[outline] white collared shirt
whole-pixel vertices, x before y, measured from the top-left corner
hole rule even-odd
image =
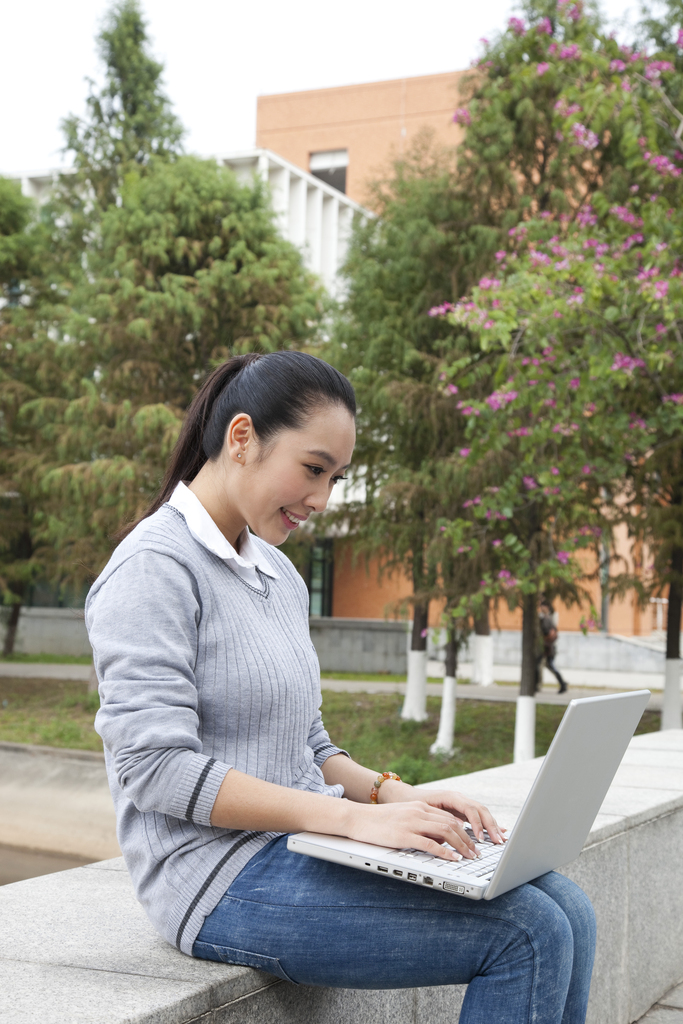
[[[228,563],[231,569],[254,588],[263,590],[264,586],[256,570],[276,579],[280,577],[272,567],[255,543],[246,526],[240,536],[240,549],[239,553],[228,541],[197,497],[183,482],[179,482],[167,503],[182,513],[192,536],[207,549]]]

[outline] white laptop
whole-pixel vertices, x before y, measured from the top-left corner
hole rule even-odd
[[[413,849],[396,850],[334,836],[305,832],[289,836],[288,850],[473,899],[491,899],[577,858],[650,697],[650,690],[639,691],[571,700],[507,842],[501,846],[488,840],[476,844],[480,858],[453,862]]]

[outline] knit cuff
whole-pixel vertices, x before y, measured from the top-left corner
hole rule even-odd
[[[317,748],[314,752],[314,759],[315,763],[319,768],[331,756],[341,753],[350,758],[350,755],[347,751],[337,747],[331,743],[329,743]]]
[[[187,820],[200,825],[209,826],[211,813],[220,787],[231,766],[201,754],[192,754],[169,809],[169,813],[175,817]]]

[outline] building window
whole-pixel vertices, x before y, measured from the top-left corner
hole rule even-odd
[[[346,190],[346,171],[349,161],[347,149],[336,150],[313,153],[310,156],[310,170],[311,174],[345,194]]]
[[[332,616],[333,562],[333,539],[326,538],[317,540],[311,550],[308,578],[310,605],[309,615],[314,616]]]

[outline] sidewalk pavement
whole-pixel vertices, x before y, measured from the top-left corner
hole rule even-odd
[[[499,702],[515,702],[519,694],[519,686],[495,683],[489,686],[458,683],[456,687],[456,700],[469,699]],[[394,682],[360,681],[339,680],[323,678],[321,682],[322,689],[338,692],[405,694],[407,684]],[[609,687],[593,688],[572,686],[563,694],[557,693],[557,684],[545,685],[536,698],[539,704],[566,706],[571,699],[621,692],[632,687]],[[648,710],[661,711],[662,705],[662,692],[653,692],[648,703]],[[442,692],[442,683],[427,683],[427,696],[440,696]]]
[[[88,681],[91,669],[91,664],[35,663],[12,661],[0,661],[0,677],[53,679],[75,681]]]
[[[595,672],[565,670],[565,675],[569,684],[566,694],[557,694],[557,683],[550,677],[544,681],[543,689],[537,694],[537,703],[565,705],[573,698],[644,688],[652,688],[659,683],[653,692],[648,706],[649,710],[662,710],[661,677],[642,673]],[[515,702],[518,695],[519,668],[514,666],[494,666],[494,674],[497,682],[486,687],[460,681],[456,688],[456,699],[472,699],[501,702]],[[0,677],[33,678],[88,681],[91,669],[91,665],[0,661]],[[322,688],[336,692],[405,693],[406,683],[354,680],[354,681],[322,678]],[[427,695],[441,696],[442,683],[427,683]],[[459,666],[459,678],[467,678],[469,665]]]

